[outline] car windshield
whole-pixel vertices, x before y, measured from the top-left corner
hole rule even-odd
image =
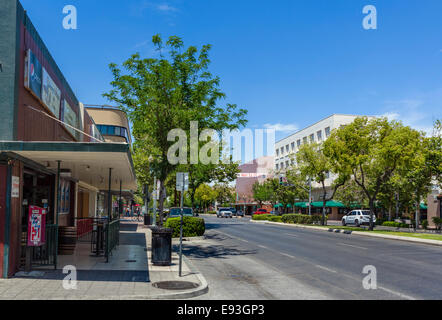
[[[170,216],[179,216],[180,214],[180,208],[174,208],[170,209]],[[192,209],[190,208],[183,208],[183,215],[193,215]]]
[[[363,215],[370,215],[370,211],[368,210],[365,210],[361,211]]]

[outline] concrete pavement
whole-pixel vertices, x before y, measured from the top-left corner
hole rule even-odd
[[[10,279],[0,279],[0,300],[90,300],[100,299],[111,300],[168,299],[184,299],[193,297],[208,292],[208,286],[203,276],[185,258],[183,262],[183,277],[179,278],[178,273],[178,256],[175,250],[172,254],[172,266],[153,266],[151,262],[151,233],[150,229],[135,221],[123,221],[121,225],[120,244],[109,259],[109,263],[105,263],[104,258],[90,256],[90,243],[79,243],[74,256],[59,256],[59,270],[47,269],[35,270],[30,277],[23,272]],[[197,288],[185,290],[166,290],[157,288],[152,285],[161,281],[187,281],[198,284]],[[75,266],[77,271],[77,289],[67,290],[63,287],[63,279],[68,275],[63,273],[62,268],[68,265]]]
[[[204,274],[211,288],[209,293],[198,298],[207,299],[312,299],[365,299],[369,300],[386,299],[442,299],[442,269],[442,248],[398,241],[296,228],[285,226],[256,224],[244,219],[217,219],[213,217],[205,217],[208,241],[204,243],[190,243],[186,245],[185,254]],[[365,266],[374,266],[376,270],[377,289],[368,290],[363,287],[363,280],[367,275],[362,272]]]

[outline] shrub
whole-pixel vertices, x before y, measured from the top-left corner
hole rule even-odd
[[[301,224],[319,224],[322,220],[322,215],[313,215],[291,214],[286,214],[282,216],[282,222],[286,223]],[[328,216],[324,217],[327,221],[328,217]]]
[[[386,221],[382,223],[382,226],[390,227],[394,227],[399,228],[401,225],[401,223],[393,221]]]
[[[205,223],[203,218],[191,217],[183,217],[183,237],[193,237],[200,236],[204,235],[205,231]],[[177,239],[180,235],[180,217],[175,218],[168,218],[164,226],[165,228],[169,228],[173,229],[172,237]]]
[[[436,225],[436,229],[439,230],[441,230],[442,224],[442,218],[434,217],[433,216],[432,220],[435,225]]]
[[[208,211],[207,214],[216,214],[216,211]]]
[[[424,229],[426,230],[428,227],[428,220],[424,220],[426,219],[422,220],[421,224]]]
[[[282,222],[282,217],[280,216],[271,216],[267,219],[270,221],[275,222]]]
[[[260,215],[254,215],[252,216],[252,220],[260,221],[265,220],[270,220],[268,219],[274,215],[268,214],[262,214]]]

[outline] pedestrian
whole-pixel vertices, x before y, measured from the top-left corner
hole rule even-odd
[[[141,213],[141,211],[139,207],[137,209],[137,221],[140,221]]]

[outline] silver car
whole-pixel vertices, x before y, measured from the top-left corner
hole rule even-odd
[[[370,221],[370,210],[353,210],[342,218],[342,225],[345,226],[348,224],[353,224],[357,226],[358,227],[361,225],[369,225]],[[374,214],[373,215],[373,225],[375,224],[376,220],[376,218]]]
[[[220,208],[217,212],[217,218],[232,218],[233,215],[230,208]]]

